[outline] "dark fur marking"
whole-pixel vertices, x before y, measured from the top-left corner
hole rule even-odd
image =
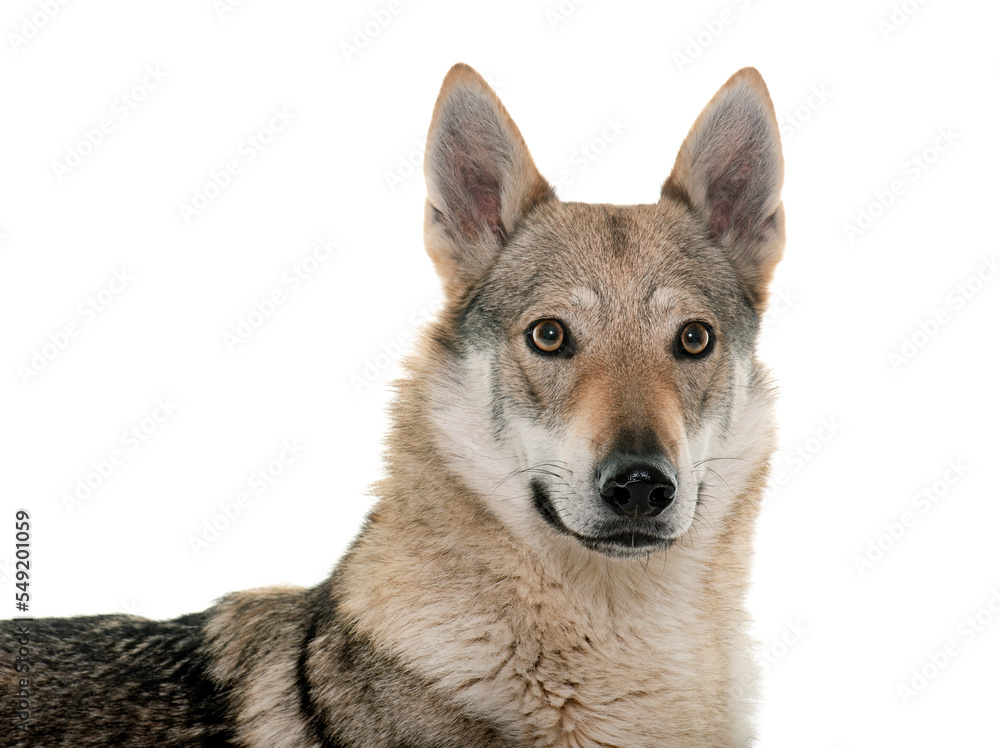
[[[617,433],[608,454],[618,454],[631,456],[640,459],[662,455],[667,456],[655,430],[647,425],[639,428],[623,428]]]
[[[193,748],[235,748],[235,736],[227,721],[230,710],[227,693],[210,678],[202,626],[208,615],[199,613],[161,622],[125,616],[97,616],[68,619],[42,619],[32,622],[33,643],[31,676],[34,701],[30,740],[13,746],[44,746],[71,745],[80,748],[125,744],[133,748],[164,748],[183,745]]]
[[[631,246],[626,225],[619,213],[608,211],[606,215],[606,228],[608,240],[607,245],[615,256],[624,256],[630,252]]]
[[[312,645],[304,667],[307,686],[313,692],[324,691],[324,704],[314,704],[316,713],[322,716],[322,748],[346,748],[363,745],[390,748],[418,748],[470,746],[508,746],[508,742],[494,726],[461,713],[451,704],[440,701],[431,691],[430,684],[356,630],[340,611],[335,590],[324,588],[326,595],[316,601],[319,612],[315,618],[315,639],[323,639],[323,647]],[[428,720],[426,734],[413,732],[414,715],[438,716],[438,721]],[[403,704],[410,704],[411,710],[399,708]],[[450,717],[440,718],[442,712]]]
[[[531,480],[531,487],[534,507],[539,513],[548,525],[561,534],[572,534],[562,521],[551,502],[550,498],[539,480]]]
[[[524,392],[528,399],[530,405],[537,409],[542,406],[542,401],[540,395],[532,383],[531,379],[520,362],[515,359],[515,363],[520,373],[524,388]]]
[[[327,731],[325,723],[314,702],[312,695],[312,685],[309,679],[307,665],[309,657],[310,646],[316,635],[318,614],[312,612],[307,631],[300,648],[296,671],[296,677],[301,713],[311,738],[323,748],[344,748],[340,744],[332,743],[326,739],[325,735]]]

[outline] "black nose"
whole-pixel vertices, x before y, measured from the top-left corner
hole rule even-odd
[[[627,467],[605,481],[599,490],[604,499],[617,514],[633,519],[658,515],[673,501],[676,491],[675,483],[658,469],[649,465],[635,464]]]

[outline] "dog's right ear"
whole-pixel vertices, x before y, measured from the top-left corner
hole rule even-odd
[[[458,297],[489,268],[506,239],[516,228],[522,217],[536,204],[554,197],[553,189],[539,174],[518,129],[495,93],[477,72],[465,64],[457,64],[447,73],[435,106],[426,147],[424,168],[428,194],[425,211],[425,244],[449,296]]]

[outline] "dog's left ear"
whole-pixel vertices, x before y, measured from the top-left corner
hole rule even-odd
[[[424,168],[428,194],[425,211],[425,244],[449,295],[455,297],[461,294],[489,268],[505,241],[516,228],[522,217],[536,204],[554,197],[553,189],[539,174],[518,129],[495,93],[476,71],[464,64],[457,64],[447,74],[435,106],[426,147]]]
[[[765,312],[769,282],[785,248],[784,215],[780,194],[783,177],[783,163],[777,118],[764,81],[756,68],[743,68],[729,79],[700,114],[680,149],[671,174],[663,185],[661,196],[684,201],[704,223],[713,240],[725,249],[758,313]]]

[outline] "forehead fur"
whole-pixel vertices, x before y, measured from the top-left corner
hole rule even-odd
[[[628,206],[553,202],[538,207],[522,222],[476,290],[473,304],[492,321],[501,325],[539,304],[604,311],[614,316],[654,306],[668,307],[683,299],[689,308],[708,310],[726,326],[733,342],[751,343],[756,330],[756,316],[732,264],[683,206],[666,199],[660,203]]]

